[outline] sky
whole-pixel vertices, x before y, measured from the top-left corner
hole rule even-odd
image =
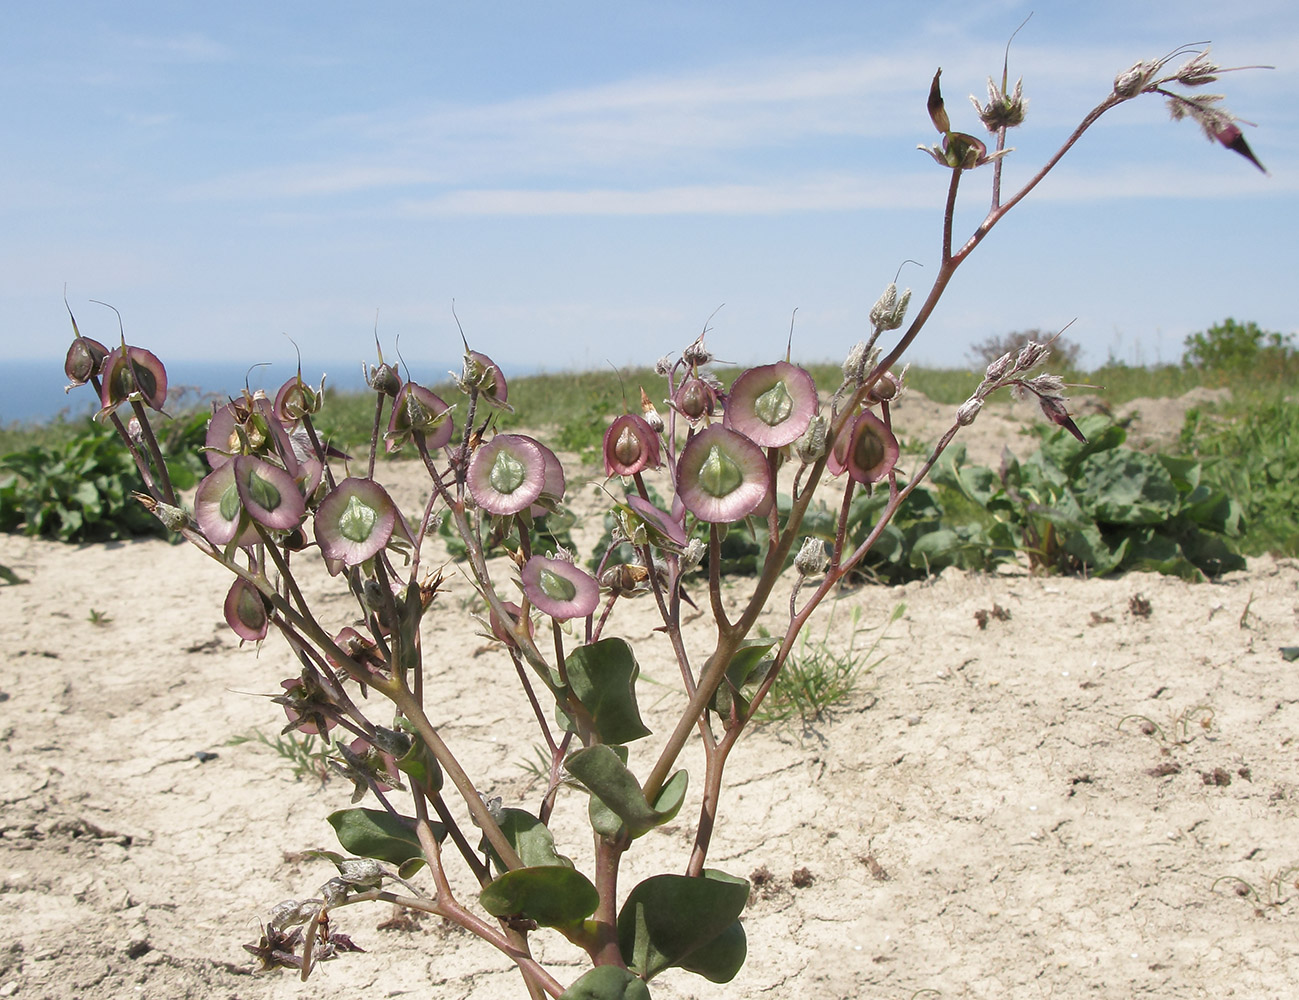
[[[12,360],[60,360],[71,336],[63,290],[84,334],[118,343],[117,307],[129,341],[170,360],[289,365],[300,348],[305,371],[374,357],[375,334],[390,361],[399,349],[414,375],[434,382],[461,353],[457,318],[471,344],[511,370],[566,370],[648,363],[680,350],[704,328],[719,359],[754,364],[782,358],[792,325],[796,360],[836,360],[868,332],[868,309],[895,275],[921,298],[937,270],[947,172],[915,148],[938,140],[924,102],[937,67],[955,129],[981,131],[968,100],[1001,71],[1008,37],[1032,13],[1010,48],[1010,80],[1023,76],[1029,119],[1011,135],[1004,189],[1024,183],[1132,63],[1206,40],[1223,66],[1275,65],[1226,75],[1217,85],[1270,175],[1213,143],[1150,96],[1111,111],[961,267],[911,356],[921,364],[962,365],[973,343],[1016,330],[1069,328],[1089,363],[1178,361],[1185,336],[1229,316],[1285,332],[1297,330],[1293,236],[1299,226],[1298,6],[1292,0],[1025,2],[655,2],[313,3],[50,2],[5,4],[0,28],[0,354]],[[962,241],[988,210],[991,167],[965,174],[954,230]]]

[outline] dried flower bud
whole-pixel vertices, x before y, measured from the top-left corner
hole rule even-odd
[[[169,531],[178,532],[189,526],[191,522],[187,511],[179,507],[166,504],[156,500],[151,496],[138,492],[134,492],[130,495],[148,511],[156,516]]]
[[[1001,91],[990,76],[988,80],[988,105],[981,106],[974,96],[969,97],[986,129],[994,134],[1005,128],[1015,127],[1024,123],[1027,101],[1023,96],[1022,77],[1017,81],[1013,91],[1008,95]]]
[[[985,375],[987,382],[995,382],[1001,379],[1012,367],[1016,355],[1014,351],[1008,352],[992,362],[987,366]]]
[[[1156,61],[1143,61],[1136,63],[1129,69],[1118,74],[1115,79],[1114,86],[1114,91],[1119,97],[1127,99],[1134,97],[1141,92],[1163,63]]]
[[[636,564],[618,564],[605,570],[599,580],[600,586],[619,596],[631,596],[645,591],[648,586],[648,572],[643,566]]]
[[[687,544],[680,559],[680,572],[684,573],[700,565],[707,549],[705,544],[700,538],[691,538]]]
[[[956,417],[958,424],[962,426],[967,426],[973,423],[983,406],[983,400],[979,398],[975,397],[969,399],[962,404],[958,409]]]
[[[911,289],[906,289],[899,298],[896,283],[890,283],[870,311],[870,321],[876,331],[888,331],[896,329],[902,325],[911,296]]]
[[[708,364],[713,360],[713,354],[705,348],[702,335],[683,351],[683,358],[687,364],[696,367]]]
[[[360,888],[378,888],[386,874],[379,862],[372,858],[355,857],[342,859],[335,862],[342,879],[350,885]]]
[[[375,726],[375,732],[368,739],[372,745],[382,753],[388,754],[399,760],[408,754],[413,744],[412,738],[406,733],[381,726]]]
[[[1045,360],[1049,355],[1049,346],[1030,340],[1020,351],[1014,366],[1016,370],[1021,372],[1030,370]]]
[[[794,561],[795,570],[802,576],[809,576],[816,575],[822,572],[828,563],[828,558],[823,540],[809,537],[805,539]]]
[[[863,370],[867,362],[867,347],[864,341],[859,341],[850,348],[842,366],[842,371],[845,378],[854,378]]]
[[[826,453],[829,424],[828,418],[823,414],[816,414],[812,418],[806,430],[802,436],[795,444],[796,453],[801,461],[810,464],[818,460]]]
[[[276,904],[270,912],[269,926],[277,930],[283,930],[289,927],[305,923],[313,919],[319,911],[323,901],[319,899],[296,900],[289,899]]]
[[[331,909],[343,905],[346,901],[349,890],[349,882],[339,877],[333,877],[321,886],[318,891],[323,900],[323,907]]]
[[[640,387],[642,414],[647,424],[656,435],[662,432],[665,426],[663,419],[643,387]]]
[[[479,792],[479,797],[493,821],[500,823],[503,817],[503,800],[501,796],[489,796],[483,792]]]
[[[1177,70],[1176,77],[1179,82],[1187,86],[1195,87],[1215,82],[1222,71],[1221,67],[1212,61],[1210,57],[1210,49],[1207,48],[1197,53]]]
[[[371,366],[367,372],[363,363],[363,373],[367,385],[374,391],[392,397],[396,396],[403,384],[399,374],[393,366],[380,362],[379,366]]]
[[[667,377],[671,372],[674,364],[671,356],[662,356],[655,364],[654,369],[657,374],[662,377]]]
[[[1057,375],[1044,373],[1028,381],[1027,385],[1038,395],[1058,396],[1062,394],[1065,384],[1063,378]]]

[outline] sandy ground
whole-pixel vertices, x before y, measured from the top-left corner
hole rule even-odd
[[[669,971],[650,984],[656,998],[863,997],[1291,997],[1299,988],[1294,865],[1299,865],[1299,678],[1278,647],[1299,644],[1299,565],[1264,558],[1217,584],[1195,585],[1143,573],[1102,581],[954,573],[905,587],[846,590],[829,629],[814,622],[813,633],[842,648],[853,608],[877,630],[900,601],[907,611],[883,633],[882,660],[832,716],[805,730],[795,724],[756,730],[733,758],[710,864],[758,882],[745,917],[751,954],[739,977],[726,987]],[[241,648],[220,618],[227,578],[190,549],[154,541],[79,548],[0,535],[0,560],[30,582],[0,589],[4,658],[0,682],[0,997],[61,998],[523,997],[517,974],[490,948],[433,920],[393,930],[389,905],[347,907],[334,922],[366,950],[323,965],[305,986],[287,971],[254,976],[245,950],[271,904],[311,893],[333,870],[297,852],[335,846],[323,815],[348,803],[346,783],[299,781],[260,743],[228,744],[234,736],[279,730],[280,710],[261,698],[294,672],[284,647]],[[509,662],[472,634],[463,609],[470,588],[457,582],[426,620],[431,717],[485,790],[532,809],[539,793],[522,764],[533,756]],[[643,712],[658,734],[683,700],[671,683],[676,669],[646,601],[621,606],[614,627],[638,645]],[[698,785],[676,823],[636,842],[621,883],[684,866]],[[990,462],[1017,430],[1015,413],[985,412],[967,440],[974,460]],[[563,850],[584,866],[590,859],[583,798],[563,799],[554,825]],[[1139,401],[1140,432],[1155,440],[1176,428],[1186,401]],[[561,938],[541,931],[533,940],[562,981],[577,975],[579,957]],[[330,622],[352,613],[332,580],[308,592]],[[950,409],[911,400],[909,427],[950,419]],[[418,496],[419,480],[409,467],[394,468],[403,503]],[[575,488],[575,504],[594,510],[593,489]]]

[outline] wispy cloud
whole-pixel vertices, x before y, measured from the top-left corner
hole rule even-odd
[[[227,61],[233,57],[233,52],[229,47],[201,33],[188,32],[174,35],[131,35],[119,39],[120,44],[132,51],[136,56],[162,62],[207,63]]]
[[[369,191],[444,183],[449,179],[443,174],[421,168],[367,164],[321,162],[316,164],[294,164],[228,173],[212,179],[182,185],[171,193],[176,200],[277,200],[351,194]]]
[[[834,211],[924,206],[933,203],[934,191],[921,178],[901,176],[884,183],[851,176],[834,176],[775,184],[737,184],[691,185],[635,190],[600,189],[572,190],[486,189],[453,191],[433,198],[403,202],[397,212],[412,217],[476,215],[552,216],[557,215],[741,215],[815,211]]]
[[[294,143],[295,151],[318,149],[317,159],[234,172],[187,186],[177,194],[186,199],[278,200],[365,192],[388,200],[392,211],[408,215],[638,215],[684,213],[729,214],[900,207],[932,199],[914,143],[934,139],[922,109],[934,58],[924,49],[757,60],[692,72],[635,78],[495,102],[340,116],[316,124]],[[1133,62],[1133,53],[1112,45],[1060,47],[1024,44],[1012,53],[1012,75],[1027,78],[1034,126],[1066,129],[1103,96],[1114,73]],[[954,120],[976,124],[964,98],[970,90],[982,91],[987,71],[1001,68],[999,51],[990,67],[984,46],[957,46],[943,76]],[[1113,197],[1102,185],[1073,187],[1076,197]],[[855,169],[868,157],[881,179]],[[1146,194],[1166,194],[1166,188],[1152,181]],[[815,178],[802,173],[809,162],[822,170]]]
[[[915,173],[886,176],[837,175],[767,184],[690,185],[634,190],[606,188],[554,190],[511,188],[458,190],[430,198],[404,201],[395,208],[398,215],[416,218],[446,216],[562,216],[763,215],[800,212],[840,212],[932,208],[945,187],[936,168],[923,169]],[[1040,187],[1035,196],[1038,202],[1100,202],[1129,199],[1249,197],[1259,193],[1276,194],[1276,188],[1239,171],[1190,169],[1153,171],[1127,167],[1121,170],[1062,173]],[[983,176],[966,183],[980,186]]]

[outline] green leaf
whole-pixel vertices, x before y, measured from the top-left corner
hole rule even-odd
[[[1174,484],[1182,494],[1192,494],[1200,485],[1202,470],[1200,462],[1193,458],[1179,457],[1160,453],[1155,456],[1169,474]]]
[[[965,444],[955,444],[947,449],[931,475],[932,482],[956,490],[975,503],[986,507],[1001,487],[1000,479],[989,467],[967,464]]]
[[[744,640],[740,649],[736,651],[725,673],[725,679],[714,694],[710,707],[724,718],[729,717],[735,695],[743,689],[763,662],[766,655],[779,641],[775,638],[752,638]],[[748,712],[748,700],[741,697],[740,712]]]
[[[560,996],[559,1000],[650,1000],[650,993],[644,982],[628,970],[611,965],[592,968],[577,980]]]
[[[1043,440],[1038,454],[1062,470],[1071,478],[1075,475],[1081,462],[1090,456],[1117,448],[1126,440],[1126,430],[1103,415],[1093,414],[1078,417],[1076,423],[1087,439],[1087,444],[1078,441],[1062,428],[1055,428]]]
[[[1067,537],[1062,547],[1064,551],[1095,576],[1104,576],[1119,569],[1127,555],[1131,539],[1125,537],[1113,539],[1114,545],[1110,544],[1097,525],[1089,523]]]
[[[630,645],[622,638],[610,638],[577,648],[570,653],[566,662],[569,683],[574,695],[592,716],[601,742],[609,744],[624,744],[651,734],[640,718],[635,693],[635,683],[639,669]]]
[[[485,909],[494,916],[502,917],[520,915],[548,927],[568,926],[579,922],[594,913],[600,901],[596,887],[581,873],[560,864],[516,869],[499,876],[481,891],[480,900]]]
[[[961,539],[954,530],[947,528],[941,528],[919,534],[910,551],[908,562],[912,567],[930,572],[941,570],[953,562],[956,551],[961,546]]]
[[[654,827],[670,821],[676,814],[682,804],[688,783],[688,773],[683,770],[674,774],[664,786],[652,807],[647,801],[637,780],[627,768],[618,750],[625,754],[627,749],[598,744],[579,751],[565,761],[565,768],[586,787],[592,795],[590,813],[591,822],[597,833],[607,837],[616,836],[624,824],[633,837],[638,837]]]
[[[678,964],[680,968],[702,976],[715,983],[726,983],[732,980],[742,967],[747,956],[747,937],[741,921],[736,920],[713,940],[697,949]]]
[[[572,860],[556,851],[553,836],[546,826],[537,818],[525,810],[507,807],[500,811],[498,823],[504,835],[526,867],[560,866],[574,868]],[[506,869],[485,837],[482,844],[489,852],[499,871]]]
[[[1167,575],[1175,575],[1192,582],[1202,582],[1205,576],[1186,557],[1177,541],[1167,535],[1159,534],[1154,528],[1146,527],[1129,533],[1132,542],[1127,568],[1158,572]]]
[[[398,865],[413,859],[423,859],[423,854],[413,827],[414,821],[394,816],[386,811],[358,808],[337,811],[326,817],[335,830],[341,845],[353,855],[372,858]],[[439,841],[445,836],[446,830],[441,824],[431,823],[434,836]]]
[[[1212,579],[1225,573],[1246,568],[1246,560],[1230,546],[1224,538],[1198,530],[1193,530],[1181,538],[1181,548],[1187,559],[1199,570]]]
[[[1197,496],[1202,488],[1199,488],[1185,501],[1182,512],[1189,519],[1203,528],[1233,537],[1238,537],[1244,533],[1244,520],[1241,505],[1234,499],[1222,493],[1206,490],[1202,498]]]
[[[1097,521],[1115,524],[1160,524],[1178,512],[1180,495],[1170,475],[1161,462],[1153,456],[1127,449],[1119,449],[1091,456],[1080,465],[1077,494],[1088,498],[1091,513]]]
[[[398,723],[411,737],[411,748],[396,762],[399,769],[410,776],[417,783],[423,785],[435,793],[441,790],[443,783],[443,775],[439,764],[412,723],[402,717]]]
[[[738,941],[730,928],[736,924],[749,896],[748,881],[713,870],[705,870],[700,878],[668,874],[653,876],[632,889],[618,917],[619,947],[628,967],[648,980],[669,967],[680,966],[707,976],[734,975],[743,961],[742,953],[736,962]],[[724,934],[729,935],[715,949],[707,948]]]

